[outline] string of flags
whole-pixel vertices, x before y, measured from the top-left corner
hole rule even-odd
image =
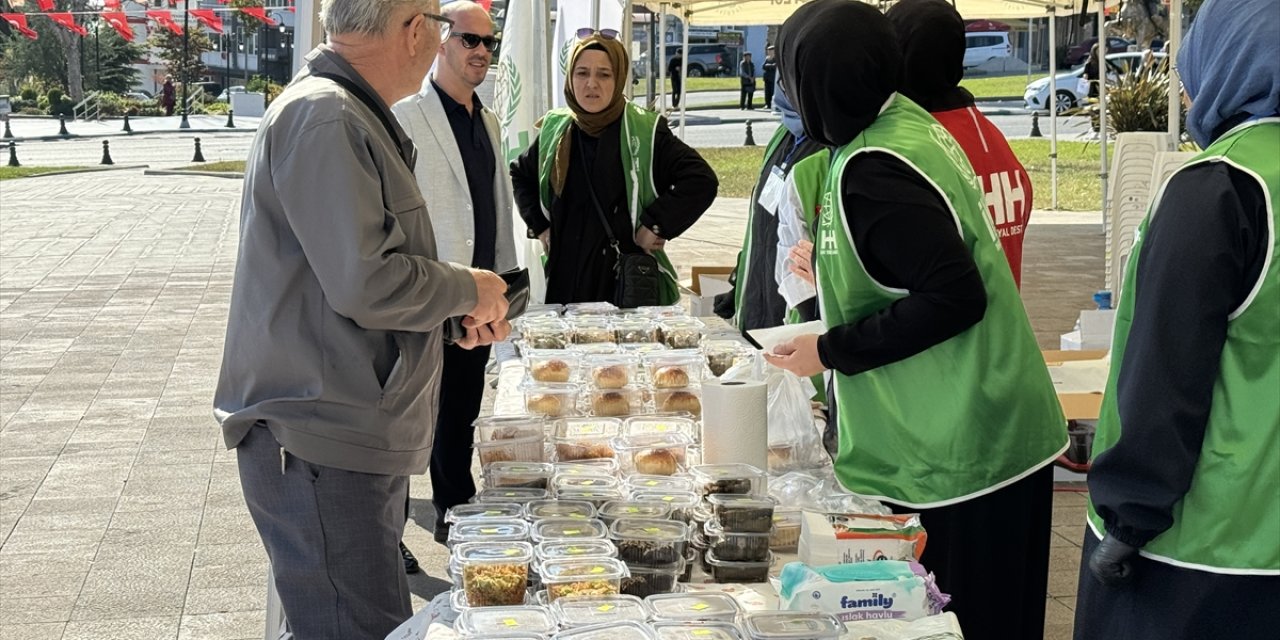
[[[54,0],[34,0],[38,11],[23,13],[0,13],[0,18],[8,24],[12,31],[31,40],[38,40],[38,33],[30,27],[29,17],[42,16],[73,33],[82,37],[88,36],[89,31],[83,24],[76,21],[76,16],[98,16],[127,41],[134,41],[134,34],[129,22],[129,16],[123,11],[122,0],[104,0],[102,11],[73,11],[56,12]],[[248,6],[211,9],[185,9],[189,16],[218,34],[224,32],[223,14],[241,13],[254,18],[271,27],[280,24],[268,15],[268,8],[261,6]],[[171,9],[145,9],[145,18],[177,35],[183,35],[183,30],[180,21],[174,18],[183,11],[175,8],[179,0],[167,0]],[[9,5],[15,9],[26,6],[27,0],[10,0]],[[283,8],[290,13],[297,11],[293,4]],[[217,0],[221,4],[229,4],[230,0]]]

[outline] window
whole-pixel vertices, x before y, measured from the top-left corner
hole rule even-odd
[[[980,48],[998,46],[1004,42],[1002,36],[967,36],[966,48]]]

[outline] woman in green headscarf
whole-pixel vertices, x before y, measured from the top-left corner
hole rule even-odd
[[[719,185],[713,170],[696,152],[673,135],[664,118],[628,102],[622,93],[630,66],[627,54],[615,31],[582,29],[571,53],[564,95],[568,107],[551,111],[541,120],[539,136],[510,167],[517,206],[528,227],[529,237],[541,239],[547,252],[547,303],[614,301],[617,254],[649,252],[657,258],[661,271],[659,304],[679,301],[674,269],[663,253],[664,244],[687,230],[713,202]],[[617,251],[612,247],[599,213],[603,212],[618,243]]]

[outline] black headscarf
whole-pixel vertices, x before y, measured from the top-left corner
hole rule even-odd
[[[959,85],[963,77],[963,62],[966,46],[964,19],[947,0],[901,0],[887,11],[885,15],[894,28],[901,47],[904,63],[901,93],[931,112],[963,108],[974,104],[973,95]]]
[[[779,69],[788,97],[801,116],[805,131],[811,139],[828,146],[841,146],[851,141],[875,120],[886,101],[900,87],[901,53],[891,25],[883,15],[871,5],[853,0],[814,0],[803,5],[782,25],[777,43]]]

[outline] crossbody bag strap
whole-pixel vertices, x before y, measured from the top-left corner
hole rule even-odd
[[[360,86],[348,78],[332,73],[319,72],[311,74],[312,76],[331,80],[339,85],[369,108],[382,124],[393,143],[400,151],[399,156],[409,169],[413,169],[401,146],[399,137],[393,125],[379,102]]]

